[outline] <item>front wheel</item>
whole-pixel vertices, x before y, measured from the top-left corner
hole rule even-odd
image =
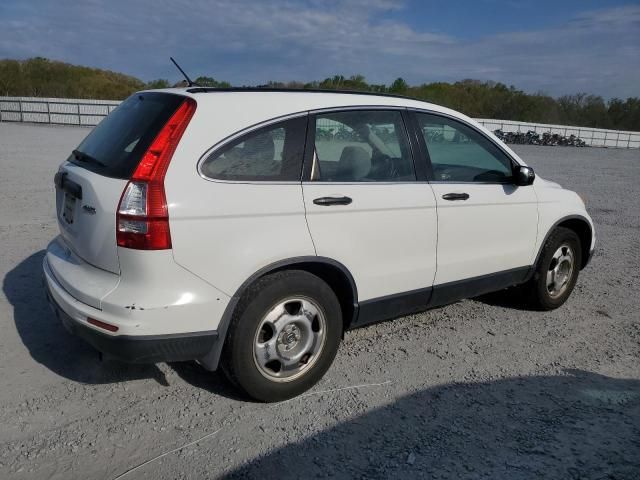
[[[329,368],[337,352],[342,332],[342,317],[339,302],[331,288],[321,279],[307,272],[291,270],[279,272],[263,277],[250,287],[239,303],[233,318],[225,344],[222,366],[229,379],[254,399],[267,402],[284,400],[295,396],[307,390],[319,380]]]
[[[550,310],[560,307],[567,300],[576,284],[581,264],[581,257],[580,240],[574,231],[559,226],[553,232],[545,243],[533,276],[522,288],[532,307],[542,310]]]

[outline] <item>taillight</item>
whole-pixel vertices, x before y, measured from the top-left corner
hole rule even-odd
[[[116,234],[118,246],[135,249],[150,250],[171,249],[168,211],[164,186],[165,175],[174,152],[185,130],[195,111],[196,103],[191,99],[185,99],[172,116],[160,131],[143,156],[132,177],[126,186],[121,197],[116,218],[117,225]]]

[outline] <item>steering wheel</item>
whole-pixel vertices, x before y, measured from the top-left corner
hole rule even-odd
[[[372,160],[372,170],[369,176],[378,179],[394,179],[398,177],[399,173],[393,160],[390,156],[378,151],[377,151]]]

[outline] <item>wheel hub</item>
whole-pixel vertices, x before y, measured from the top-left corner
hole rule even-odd
[[[326,337],[326,321],[322,308],[309,297],[290,297],[279,302],[268,311],[258,326],[254,340],[254,359],[260,373],[271,380],[281,382],[291,381],[300,376],[315,364],[324,346]]]
[[[294,324],[288,324],[283,330],[280,334],[277,341],[277,346],[280,351],[288,352],[295,348],[301,338],[301,332],[299,328]]]
[[[552,257],[547,273],[547,289],[551,297],[555,298],[563,294],[567,288],[572,277],[574,266],[574,255],[572,249],[567,245],[561,245],[556,251]]]

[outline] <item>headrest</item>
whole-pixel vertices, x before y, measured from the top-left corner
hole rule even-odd
[[[337,172],[339,179],[347,181],[352,180],[359,180],[368,175],[371,168],[371,155],[363,147],[357,146],[345,146],[342,151],[338,165]]]

